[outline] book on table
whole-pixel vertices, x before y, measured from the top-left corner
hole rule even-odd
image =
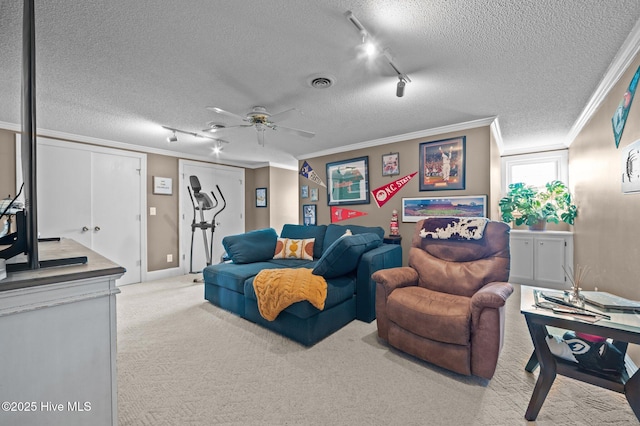
[[[581,294],[585,297],[585,301],[588,303],[603,309],[611,310],[634,311],[640,311],[640,301],[630,300],[610,293],[597,291],[582,291]]]

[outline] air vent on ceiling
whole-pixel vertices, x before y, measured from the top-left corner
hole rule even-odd
[[[335,82],[335,78],[330,76],[322,75],[314,75],[309,78],[309,85],[313,88],[321,89],[325,89],[331,87]]]

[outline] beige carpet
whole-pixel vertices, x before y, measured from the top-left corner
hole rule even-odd
[[[212,305],[203,299],[203,285],[192,283],[193,275],[121,287],[122,293],[117,297],[118,325],[118,416],[120,425],[484,425],[521,425],[530,423],[523,418],[537,375],[524,372],[523,368],[532,350],[532,344],[519,308],[519,287],[508,302],[505,345],[494,377],[491,381],[454,374],[388,348],[377,339],[375,325],[355,321],[309,349]],[[623,395],[558,376],[534,425],[629,425],[637,422]]]

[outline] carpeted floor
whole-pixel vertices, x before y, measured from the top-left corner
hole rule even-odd
[[[510,425],[527,424],[524,414],[538,374],[527,374],[523,368],[533,348],[519,306],[519,287],[507,302],[506,343],[492,381],[458,375],[428,364],[389,348],[377,339],[375,321],[370,324],[355,321],[312,347],[307,348],[216,307],[203,299],[203,285],[192,282],[194,275],[120,287],[122,292],[117,298],[118,328],[118,416],[120,425],[457,425]],[[558,376],[534,425],[629,425],[637,422],[623,395]]]

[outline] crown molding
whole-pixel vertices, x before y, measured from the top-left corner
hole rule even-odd
[[[499,117],[496,117],[490,125],[490,130],[494,140],[495,141],[499,151],[500,156],[505,152],[504,142],[502,137],[501,130],[499,122]]]
[[[444,126],[413,132],[362,142],[307,154],[296,157],[299,160],[303,160],[350,151],[399,142],[459,131],[490,125],[494,121],[496,117],[489,117],[481,119]]]
[[[202,156],[143,146],[108,140],[97,138],[38,128],[37,130],[37,136],[73,142],[77,142],[125,150],[150,154],[155,154],[216,164],[226,165],[250,169],[259,167],[254,166],[241,162],[231,160],[217,159],[214,161],[203,160]],[[22,131],[21,125],[13,123],[3,122],[0,121],[0,129],[18,132]]]
[[[570,130],[566,138],[564,146],[569,147],[577,137],[581,131],[598,109],[606,97],[631,64],[640,49],[640,21],[638,21],[612,61],[603,78],[580,115]]]

